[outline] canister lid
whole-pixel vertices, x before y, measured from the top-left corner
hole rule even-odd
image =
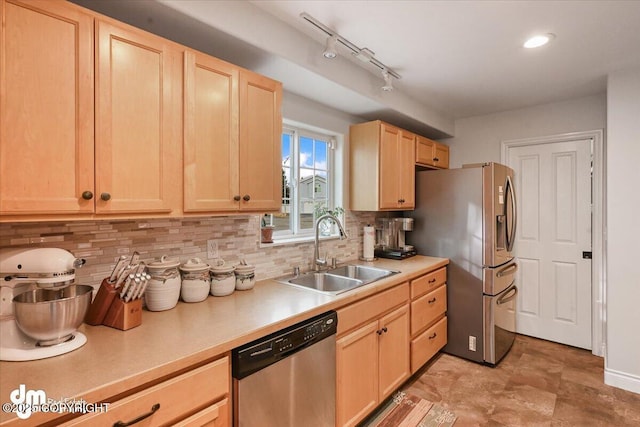
[[[219,259],[210,267],[210,271],[214,274],[221,274],[230,273],[234,271],[235,267],[232,265],[227,265],[223,259]]]
[[[180,265],[180,261],[175,258],[170,258],[165,255],[163,255],[160,259],[156,259],[148,263],[147,262],[147,267],[151,270],[157,270],[155,271],[161,270],[178,267]]]
[[[180,266],[180,270],[187,272],[197,272],[207,270],[210,268],[210,265],[204,262],[199,258],[191,258]]]

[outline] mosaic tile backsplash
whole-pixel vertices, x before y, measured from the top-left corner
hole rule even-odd
[[[303,271],[310,270],[314,247],[313,242],[269,246],[260,244],[260,215],[170,219],[121,220],[104,220],[69,222],[0,223],[0,247],[55,247],[68,250],[77,257],[87,259],[86,265],[76,271],[76,283],[92,285],[97,288],[103,278],[108,276],[120,255],[129,255],[135,250],[140,253],[142,259],[155,258],[165,255],[179,258],[183,263],[194,256],[211,263],[207,256],[207,240],[213,239],[218,243],[218,255],[228,263],[237,264],[242,259],[256,266],[256,279],[260,280],[289,274],[295,266]],[[334,239],[320,242],[321,254],[327,254],[340,260],[353,260],[362,255],[363,226],[375,223],[376,212],[345,212],[346,229],[350,238],[342,240]]]

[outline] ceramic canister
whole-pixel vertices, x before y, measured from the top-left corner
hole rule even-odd
[[[210,267],[211,277],[211,282],[210,293],[214,296],[224,296],[232,294],[234,292],[236,283],[234,271],[235,267],[231,265],[226,265],[224,260],[220,259]]]
[[[168,310],[176,306],[180,296],[181,280],[178,268],[180,264],[179,260],[168,258],[166,255],[147,264],[147,268],[151,276],[144,294],[146,308],[151,311],[159,311]]]
[[[235,290],[248,290],[253,288],[255,284],[255,266],[243,264],[235,266]]]
[[[182,279],[181,290],[180,294],[183,301],[188,302],[197,302],[204,301],[209,294],[210,285],[209,264],[205,263],[198,258],[192,258],[180,266],[180,270]]]

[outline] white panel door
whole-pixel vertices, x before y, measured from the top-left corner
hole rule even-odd
[[[515,170],[515,186],[519,209],[515,250],[520,266],[516,281],[520,290],[517,305],[517,332],[544,339],[587,349],[592,349],[591,316],[592,309],[591,260],[583,258],[583,251],[591,251],[591,139],[512,147],[508,151],[508,165]]]

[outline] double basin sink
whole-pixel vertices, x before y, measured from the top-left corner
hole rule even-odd
[[[398,271],[390,270],[367,266],[350,264],[320,272],[313,271],[295,276],[288,276],[277,280],[285,284],[296,286],[324,293],[335,295],[351,290],[376,281],[393,275],[399,273]]]

